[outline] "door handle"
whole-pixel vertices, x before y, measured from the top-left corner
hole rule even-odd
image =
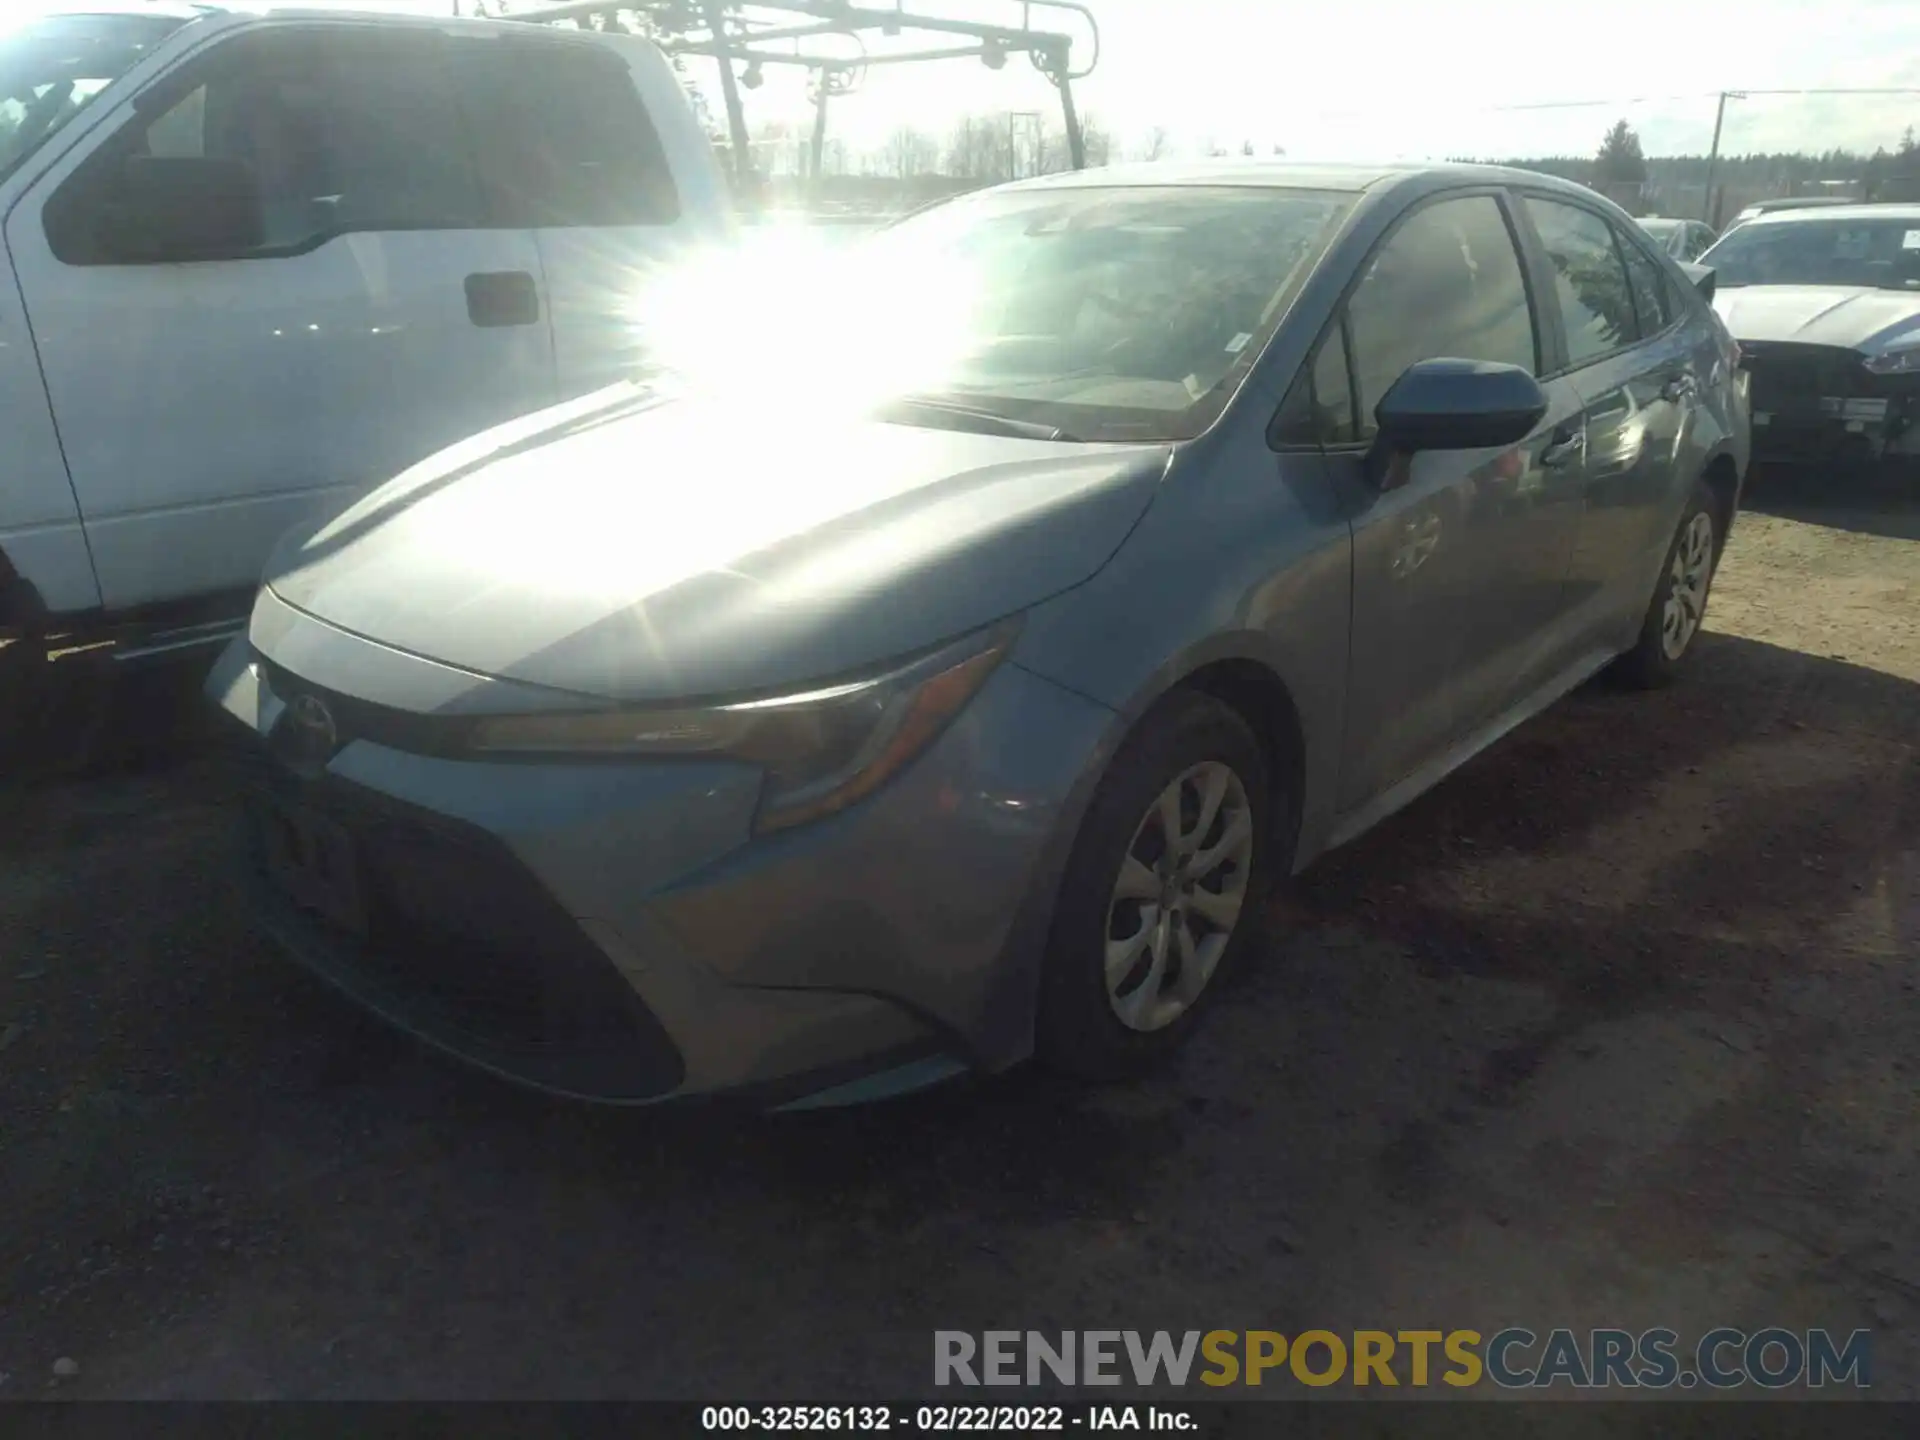
[[[1565,425],[1555,430],[1539,459],[1539,464],[1544,468],[1563,468],[1578,459],[1583,452],[1585,439],[1584,428],[1578,425]]]
[[[522,271],[479,273],[468,275],[464,283],[468,314],[475,327],[491,328],[537,324],[540,318],[540,306],[538,290],[532,274]]]
[[[1697,381],[1689,374],[1679,374],[1667,379],[1660,392],[1661,398],[1669,402],[1677,402],[1693,397],[1697,392]]]

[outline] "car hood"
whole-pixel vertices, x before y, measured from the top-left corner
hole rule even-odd
[[[306,540],[287,545],[270,565],[267,583],[276,597],[334,626],[399,650],[491,677],[629,701],[767,693],[862,670],[1017,612],[1088,578],[1112,556],[1150,502],[1170,458],[1168,445],[1082,445],[859,421],[758,425],[753,414],[698,403],[632,402],[572,408],[468,442],[391,481]]]
[[[1889,342],[1920,326],[1920,293],[1877,289],[1818,286],[1719,286],[1713,304],[1737,340],[1756,342],[1789,342],[1877,351]]]

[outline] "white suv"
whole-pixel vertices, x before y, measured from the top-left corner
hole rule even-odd
[[[713,152],[665,56],[641,38],[505,22],[259,7],[235,10],[108,1],[0,25],[0,206],[9,274],[0,283],[0,427],[8,449],[0,495],[0,637],[138,618],[177,624],[244,607],[277,538],[452,442],[623,378],[638,360],[624,300],[648,262],[729,228],[732,206]]]

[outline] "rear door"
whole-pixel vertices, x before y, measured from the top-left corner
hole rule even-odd
[[[657,49],[643,41],[572,37],[529,29],[461,47],[464,95],[496,216],[533,234],[551,297],[558,392],[565,400],[643,372],[646,292],[663,265],[687,246],[712,239],[727,227],[730,202],[709,148],[670,67]]]
[[[1568,568],[1569,604],[1580,645],[1603,649],[1618,640],[1625,616],[1644,607],[1645,553],[1665,540],[1686,436],[1704,378],[1677,307],[1671,306],[1661,267],[1631,234],[1598,209],[1558,196],[1528,194],[1522,206],[1545,251],[1563,345],[1565,372],[1583,399],[1588,439],[1578,536]]]
[[[454,440],[553,401],[554,368],[536,248],[529,232],[492,225],[450,86],[444,35],[425,29],[316,22],[255,27],[218,42],[137,100],[46,177],[10,215],[6,228],[105,602],[109,608],[253,586],[270,545],[292,524],[330,509]],[[267,242],[242,257],[190,263],[128,263],[75,240],[98,232],[96,207],[111,205],[114,166],[143,156],[220,157],[246,165],[263,195]]]

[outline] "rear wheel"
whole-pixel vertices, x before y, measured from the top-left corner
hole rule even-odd
[[[1217,699],[1182,692],[1151,711],[1119,751],[1090,808],[1070,859],[1054,921],[1039,1013],[1038,1050],[1044,1062],[1070,1073],[1097,1078],[1128,1074],[1182,1043],[1254,932],[1272,846],[1273,795],[1266,757],[1241,715]]]
[[[1692,649],[1701,629],[1720,548],[1718,510],[1713,492],[1704,482],[1698,482],[1677,528],[1635,647],[1620,658],[1616,672],[1629,684],[1649,689],[1669,682]]]

